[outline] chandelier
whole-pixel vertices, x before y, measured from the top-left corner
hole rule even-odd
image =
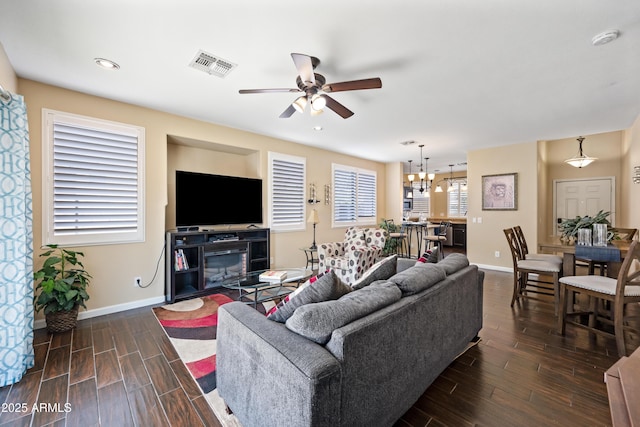
[[[423,150],[424,144],[419,145],[420,151],[420,157],[421,161],[420,166],[420,170],[418,174],[418,178],[420,179],[420,186],[418,190],[426,197],[428,197],[430,188],[435,177],[435,173],[428,173],[428,164],[427,166],[428,157],[423,158]],[[413,174],[411,169],[412,165],[412,160],[409,160],[410,170],[408,177],[409,182],[411,187],[413,188],[413,183],[415,179],[415,175]],[[424,169],[423,166],[422,159],[424,159]]]

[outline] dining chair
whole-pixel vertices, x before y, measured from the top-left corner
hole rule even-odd
[[[443,244],[447,239],[447,232],[451,225],[451,222],[441,222],[436,232],[432,235],[428,233],[422,237],[425,242],[425,249],[429,249],[431,244],[435,244],[438,249],[439,257],[442,258],[443,256]]]
[[[512,255],[514,279],[513,277],[513,294],[511,302],[512,308],[515,302],[525,298],[534,299],[539,299],[532,294],[551,295],[554,299],[555,313],[558,314],[559,294],[559,279],[562,274],[562,263],[552,262],[541,260],[525,259],[520,247],[517,236],[513,228],[503,229]],[[541,279],[546,276],[550,277],[551,281]],[[533,274],[537,275],[536,279],[529,276]]]
[[[545,261],[555,263],[562,265],[563,259],[561,256],[552,254],[529,253],[528,246],[523,232],[521,226],[514,226],[513,229],[515,233],[520,249],[523,259],[528,260],[534,260]]]
[[[619,357],[626,356],[626,349],[624,331],[630,329],[639,332],[638,330],[625,323],[625,306],[630,303],[640,302],[640,270],[637,265],[640,260],[640,244],[636,241],[632,241],[621,267],[617,278],[606,277],[595,275],[567,276],[560,279],[560,313],[557,328],[559,334],[564,335],[567,323],[586,329],[594,333],[615,338]],[[576,311],[571,307],[572,311],[568,313],[566,304],[568,292],[580,293],[589,297],[589,306],[588,311]],[[612,318],[604,316],[598,309],[600,299],[613,305]],[[589,315],[588,324],[584,324],[572,319],[573,316]],[[613,324],[613,333],[598,327],[598,321],[602,324]]]
[[[598,268],[600,276],[605,276],[606,272],[607,262],[592,259],[583,257],[576,257],[576,261],[577,265],[581,262],[586,264],[588,270],[588,274],[591,275],[595,274],[595,269]],[[608,229],[609,232],[613,232],[614,239],[632,241],[639,230],[636,228],[627,228],[613,227]]]

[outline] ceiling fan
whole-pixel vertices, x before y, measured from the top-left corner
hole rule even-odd
[[[302,93],[279,117],[284,118],[290,118],[296,111],[303,113],[307,104],[311,105],[311,114],[320,114],[325,107],[330,109],[345,119],[352,116],[353,112],[327,94],[334,92],[382,88],[381,78],[373,78],[333,83],[327,83],[324,76],[313,71],[321,63],[318,58],[304,54],[292,53],[291,55],[299,74],[296,79],[297,89],[280,88],[268,89],[243,89],[238,92],[242,94],[265,93],[277,93],[281,92]]]

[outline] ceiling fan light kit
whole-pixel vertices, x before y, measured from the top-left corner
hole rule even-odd
[[[296,79],[297,89],[243,89],[238,92],[242,94],[287,92],[292,93],[303,93],[278,117],[283,118],[289,118],[297,111],[303,114],[307,104],[311,104],[311,115],[320,114],[325,107],[330,109],[345,119],[352,116],[353,112],[327,94],[334,92],[370,89],[382,88],[381,78],[373,78],[333,83],[326,83],[325,77],[313,71],[321,63],[318,58],[303,54],[293,53],[291,55],[299,75]]]
[[[311,103],[313,109],[317,111],[321,111],[326,105],[326,99],[321,95],[316,94],[312,96]]]
[[[308,102],[306,97],[305,96],[301,96],[295,100],[292,104],[292,105],[296,110],[297,112],[302,113],[303,113]]]

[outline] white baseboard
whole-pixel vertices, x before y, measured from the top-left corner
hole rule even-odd
[[[156,297],[110,306],[84,311],[80,311],[78,315],[78,320],[86,319],[106,315],[124,311],[165,302],[165,297],[163,296]],[[45,319],[39,319],[34,321],[34,329],[41,329],[46,327],[46,323]]]
[[[481,264],[476,264],[480,269],[484,269],[498,271],[510,273],[513,273],[513,268],[504,267],[500,266],[489,265]]]

